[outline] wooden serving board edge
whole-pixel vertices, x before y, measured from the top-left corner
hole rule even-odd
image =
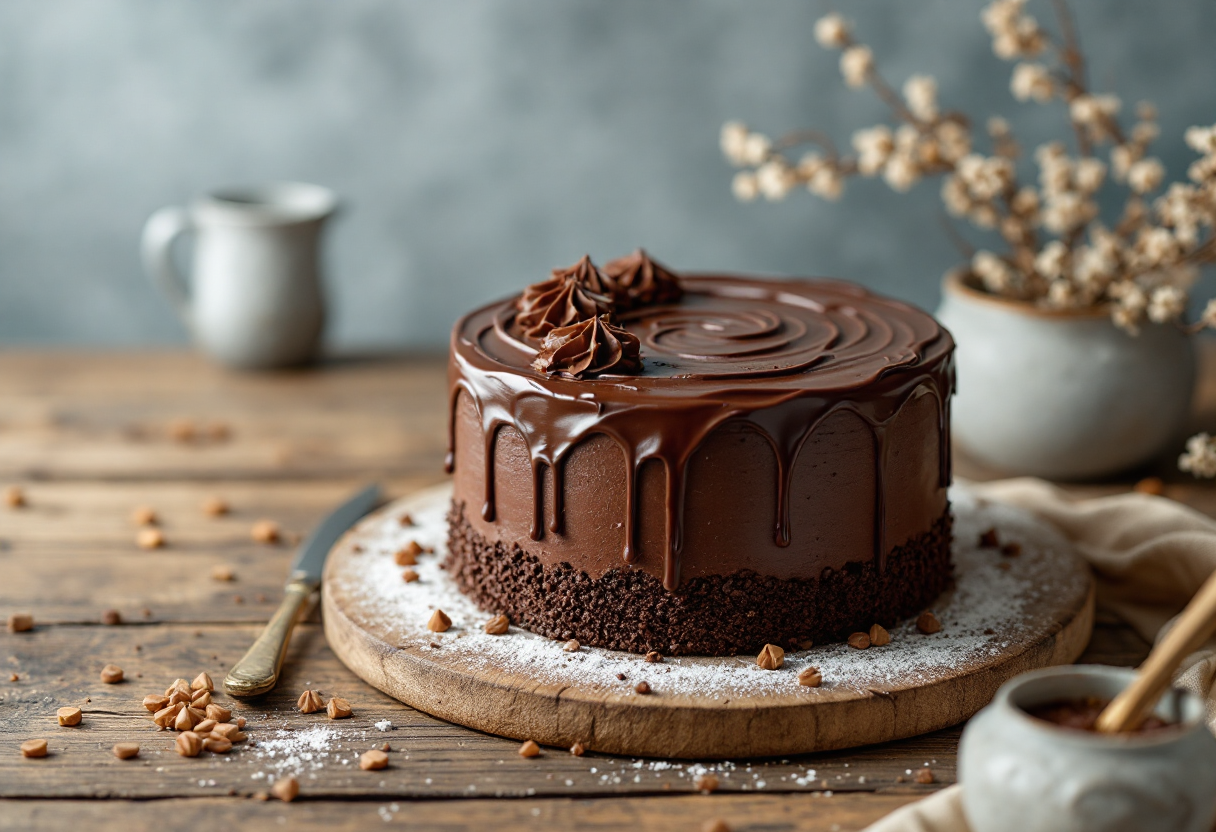
[[[412,649],[393,646],[357,626],[327,594],[322,598],[324,629],[332,650],[352,671],[374,687],[415,708],[448,721],[501,736],[564,748],[581,741],[587,749],[609,754],[682,759],[733,759],[791,755],[876,744],[936,731],[964,722],[990,701],[1001,684],[1024,671],[1076,661],[1089,641],[1094,619],[1094,587],[1092,580],[1082,601],[1053,632],[983,668],[918,687],[839,699],[767,703],[764,698],[712,706],[671,696],[590,695],[569,687],[535,682],[507,673],[458,671],[442,665]]]

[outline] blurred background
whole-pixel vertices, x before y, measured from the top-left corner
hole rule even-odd
[[[782,204],[737,204],[729,194],[731,171],[717,148],[721,122],[737,118],[771,135],[817,125],[845,146],[852,131],[886,118],[872,94],[843,87],[836,54],[815,45],[812,25],[825,11],[842,10],[877,54],[880,69],[897,87],[914,71],[937,76],[942,104],[981,120],[1004,113],[1031,142],[1064,119],[1063,107],[1016,104],[1008,94],[1010,65],[996,59],[979,21],[980,2],[855,0],[842,7],[804,0],[448,0],[425,2],[286,0],[10,0],[0,5],[0,343],[122,346],[185,343],[186,331],[143,274],[138,257],[139,230],[151,211],[220,185],[279,179],[309,180],[337,190],[345,210],[327,232],[326,281],[331,303],[329,349],[443,348],[453,318],[474,304],[509,293],[588,252],[600,263],[641,245],[674,268],[844,276],[933,309],[942,272],[959,259],[941,228],[943,214],[935,180],[899,197],[878,182],[852,182],[838,205],[798,192]],[[1163,136],[1156,147],[1171,176],[1181,176],[1192,157],[1180,138],[1185,126],[1216,122],[1216,19],[1211,0],[1174,0],[1167,6],[1126,0],[1074,1],[1094,88],[1158,103]],[[1047,3],[1030,4],[1041,20],[1053,26]]]

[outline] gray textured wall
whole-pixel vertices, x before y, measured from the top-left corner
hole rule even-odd
[[[719,123],[732,116],[774,133],[810,124],[826,127],[840,140],[884,113],[868,94],[846,90],[838,80],[835,57],[814,45],[811,25],[828,6],[805,0],[332,0],[8,0],[0,5],[0,342],[136,344],[184,340],[185,332],[139,271],[136,239],[148,213],[217,184],[291,177],[326,184],[343,194],[350,208],[330,231],[328,282],[334,307],[330,341],[339,347],[442,345],[453,317],[473,303],[506,293],[589,251],[600,261],[641,244],[675,267],[835,275],[855,279],[930,307],[936,302],[938,277],[957,257],[942,235],[936,184],[921,184],[910,196],[896,197],[876,183],[855,184],[836,206],[797,193],[784,204],[737,205],[728,194],[729,171],[716,149]],[[1155,98],[1162,111],[1162,155],[1175,176],[1188,164],[1179,133],[1189,123],[1216,121],[1216,17],[1211,0],[1085,0],[1076,4],[1096,84],[1115,88],[1129,100]],[[1008,113],[1034,137],[1051,128],[1061,111],[1014,104],[1007,93],[1008,66],[992,57],[978,20],[979,3],[962,0],[857,0],[841,5],[895,82],[918,70],[938,76],[944,103],[977,116]],[[1050,16],[1044,0],[1031,0],[1041,19]]]

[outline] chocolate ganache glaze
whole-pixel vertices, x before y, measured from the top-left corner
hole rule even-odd
[[[775,501],[769,510],[771,543],[776,549],[804,551],[835,538],[799,520],[808,510],[803,496],[791,521],[791,496],[800,453],[822,428],[830,451],[850,438],[856,419],[868,430],[870,446],[803,465],[815,477],[837,477],[839,485],[872,478],[871,504],[848,503],[833,523],[872,525],[871,552],[864,558],[840,551],[829,567],[798,554],[766,571],[744,550],[725,541],[711,564],[698,566],[697,575],[730,575],[738,571],[814,582],[822,569],[842,571],[848,562],[871,560],[865,567],[881,577],[889,553],[899,545],[932,539],[946,561],[931,585],[935,595],[949,575],[948,511],[944,490],[950,480],[949,403],[954,383],[953,340],[928,314],[847,283],[829,280],[779,280],[688,274],[678,280],[682,293],[665,290],[662,297],[675,303],[644,303],[616,315],[614,322],[638,339],[645,364],[640,375],[604,371],[592,378],[575,379],[537,371],[536,319],[527,303],[512,299],[475,310],[456,323],[451,340],[449,470],[458,469],[454,509],[475,535],[539,559],[599,579],[606,567],[589,552],[585,564],[565,544],[564,481],[567,458],[604,436],[619,448],[624,460],[624,484],[615,482],[606,465],[592,464],[588,476],[605,477],[604,493],[624,487],[620,516],[600,517],[592,509],[579,521],[596,524],[598,540],[621,536],[615,569],[652,573],[670,593],[682,586],[689,467],[713,438],[758,435],[771,451]],[[509,517],[497,522],[496,470],[511,451],[530,470],[531,506],[526,539],[511,539]],[[661,464],[662,557],[639,559],[640,482],[655,480],[644,466]],[[904,410],[916,410],[923,432],[901,431],[898,449],[891,450],[890,431]],[[917,494],[890,494],[888,467],[901,466],[900,483],[916,483]],[[818,470],[852,458],[872,459],[869,477],[852,470]],[[931,481],[915,461],[921,447],[937,454]],[[472,514],[470,483],[479,483],[480,521]],[[890,518],[902,511],[901,540],[889,537]],[[690,652],[747,646],[745,637],[731,645],[691,646]],[[580,279],[555,273],[555,281]],[[707,499],[695,483],[697,500]],[[642,649],[623,640],[624,649]]]

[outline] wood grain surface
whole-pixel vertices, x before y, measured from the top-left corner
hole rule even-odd
[[[712,796],[695,794],[687,770],[595,754],[577,758],[555,748],[530,761],[517,757],[517,743],[451,725],[406,707],[359,681],[330,651],[316,622],[299,628],[282,687],[263,700],[237,708],[250,719],[251,742],[316,728],[325,718],[293,711],[294,699],[305,685],[350,699],[356,715],[335,727],[339,757],[390,741],[390,768],[366,773],[335,761],[301,775],[301,798],[291,804],[251,800],[275,765],[244,744],[225,757],[186,759],[168,752],[169,737],[153,729],[138,700],[204,668],[216,679],[241,654],[277,604],[292,546],[255,544],[247,532],[257,518],[276,519],[289,535],[303,533],[341,497],[368,479],[380,479],[393,497],[443,479],[446,379],[441,358],[373,358],[330,363],[304,372],[239,375],[223,371],[188,353],[0,352],[0,488],[20,486],[29,504],[17,510],[0,503],[0,619],[15,611],[32,612],[38,625],[31,633],[0,632],[0,829],[20,829],[311,828],[339,830],[401,824],[433,829],[612,828],[699,830],[704,821],[721,817],[735,829],[859,829],[895,807],[954,780],[957,728],[879,746],[737,765]],[[1118,622],[1100,621],[1083,661],[1135,665],[1148,647]],[[1216,489],[1173,472],[1169,459],[1146,471],[1166,478],[1167,495],[1216,514]],[[142,504],[157,510],[168,545],[152,552],[137,548],[129,513]],[[1216,388],[1205,373],[1195,424],[1216,426]],[[24,760],[16,750],[23,739],[48,738],[51,756]],[[228,499],[233,514],[216,520],[198,508],[210,494]],[[85,719],[78,729],[57,726],[55,709],[79,704]],[[108,750],[117,741],[141,742],[140,758],[119,762]],[[97,674],[110,661],[125,668],[127,682],[107,687]],[[1125,490],[1131,480],[1075,486],[1086,494]],[[215,564],[231,564],[237,580],[219,583],[210,577]],[[929,763],[935,783],[920,786],[908,775]],[[991,476],[960,458],[957,470],[969,477]],[[119,609],[123,624],[101,625],[103,611]],[[177,439],[187,421],[195,438]],[[390,732],[373,727],[383,719],[394,723]]]
[[[403,802],[386,799],[351,802],[319,802],[298,800],[289,805],[217,798],[196,798],[135,802],[128,801],[30,800],[7,803],[0,824],[13,829],[121,829],[125,832],[161,832],[195,827],[220,830],[317,829],[335,832],[388,828],[454,832],[467,829],[519,832],[523,830],[587,830],[591,832],[670,832],[674,830],[701,830],[707,822],[722,820],[735,830],[753,829],[768,832],[810,832],[816,830],[855,832],[921,795],[915,794],[838,794],[827,797],[818,792],[777,798],[745,795],[527,799],[503,801],[485,800],[422,801]]]

